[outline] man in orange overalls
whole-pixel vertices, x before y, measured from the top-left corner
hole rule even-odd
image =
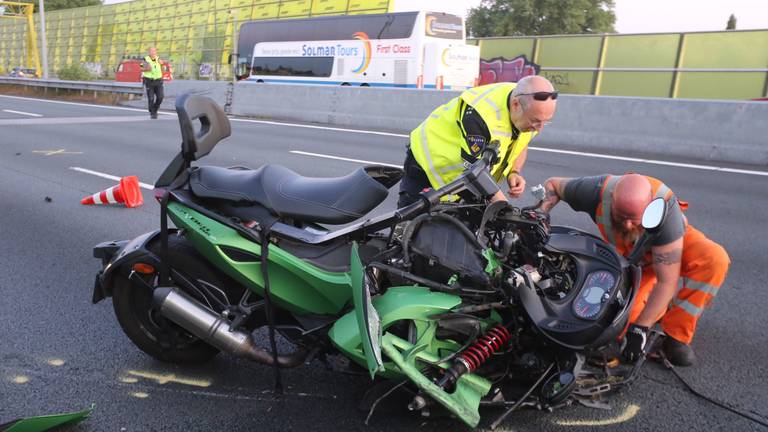
[[[687,366],[694,364],[695,356],[690,346],[699,317],[717,293],[726,276],[730,260],[724,248],[690,225],[682,212],[687,207],[687,203],[679,201],[673,192],[662,182],[654,178],[636,174],[626,174],[622,176],[607,175],[577,178],[549,178],[545,184],[547,195],[541,209],[548,212],[561,200],[567,202],[574,210],[587,212],[597,225],[604,239],[614,245],[619,253],[627,257],[642,232],[641,221],[643,210],[654,198],[663,197],[667,202],[667,214],[658,232],[651,242],[651,249],[642,262],[643,272],[641,285],[631,311],[623,354],[630,361],[636,360],[645,346],[649,329],[660,319],[662,328],[667,335],[663,347],[665,355],[674,365]]]

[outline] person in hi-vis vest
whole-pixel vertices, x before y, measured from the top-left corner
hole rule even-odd
[[[640,357],[647,342],[649,329],[658,321],[667,336],[662,348],[667,358],[677,366],[690,366],[696,361],[691,345],[699,318],[720,290],[728,271],[730,260],[725,249],[692,226],[684,214],[689,204],[681,200],[661,181],[652,177],[632,173],[621,176],[605,175],[576,178],[550,178],[545,182],[546,196],[541,209],[548,212],[561,200],[566,202],[576,211],[586,212],[596,224],[604,240],[614,245],[620,254],[627,256],[643,231],[640,224],[645,207],[655,198],[664,198],[667,202],[667,213],[657,233],[652,237],[650,250],[640,263],[643,269],[641,282],[630,313],[623,354],[631,362]]]
[[[521,196],[525,189],[525,180],[521,174],[526,158],[529,141],[552,119],[555,112],[558,93],[546,78],[539,76],[527,76],[515,83],[497,83],[468,89],[447,103],[438,107],[411,133],[404,166],[405,173],[401,182],[398,207],[401,208],[418,200],[421,192],[427,188],[438,189],[458,177],[465,169],[479,158],[488,144],[494,141],[499,141],[498,161],[491,169],[491,174],[497,182],[506,177],[510,195],[514,198]],[[507,199],[503,192],[499,191],[491,200]]]
[[[143,70],[142,77],[146,89],[148,105],[148,110],[152,119],[156,119],[158,117],[157,113],[164,97],[162,64],[157,54],[157,50],[154,46],[148,49],[149,55],[144,57],[144,60],[141,65]]]

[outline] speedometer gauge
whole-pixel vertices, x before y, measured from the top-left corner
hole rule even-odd
[[[600,312],[604,303],[610,297],[610,293],[615,283],[615,277],[610,272],[602,270],[589,274],[579,295],[573,305],[574,313],[579,317],[585,319],[595,319]]]

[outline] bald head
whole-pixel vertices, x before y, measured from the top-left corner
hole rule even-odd
[[[618,222],[622,222],[626,220],[631,220],[634,225],[639,225],[642,218],[643,211],[652,199],[652,187],[650,183],[644,176],[636,174],[625,174],[619,179],[613,192],[612,207],[611,211],[614,220]]]
[[[544,100],[536,100],[533,96],[534,93],[544,92],[549,93],[554,92],[554,88],[551,82],[547,78],[536,75],[530,75],[519,80],[516,87],[512,92],[510,102],[510,118],[513,124],[520,130],[524,132],[541,131],[546,124],[551,120],[554,115],[556,108],[556,100],[550,97]]]
[[[154,47],[150,47],[148,51],[150,57],[154,59],[155,58],[157,57],[157,49]]]
[[[551,92],[555,90],[551,82],[545,77],[537,75],[530,75],[520,79],[517,83],[516,87],[513,91],[513,96],[521,94],[525,94],[539,92]]]

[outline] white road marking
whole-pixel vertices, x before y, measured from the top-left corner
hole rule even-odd
[[[64,154],[82,154],[82,152],[71,152],[67,151],[64,149],[59,149],[57,150],[33,150],[32,153],[41,154],[48,156]]]
[[[356,163],[371,164],[397,168],[402,168],[402,165],[389,164],[380,162],[371,161],[354,159],[336,156],[322,154],[291,150],[290,153],[303,155],[337,160],[352,162]]]
[[[76,171],[96,176],[103,178],[112,180],[116,181],[120,181],[121,177],[111,175],[79,167],[70,167],[70,169]],[[153,190],[154,186],[144,183],[139,182],[139,185],[142,189]]]
[[[9,113],[23,115],[34,117],[42,117],[42,115],[40,114],[31,113],[27,112],[11,110],[3,109],[2,111]]]
[[[152,119],[148,116],[141,116],[133,115],[131,116],[105,116],[97,117],[93,116],[71,117],[64,117],[28,118],[6,119],[0,119],[0,126],[8,126],[12,125],[17,126],[56,125],[88,124],[103,123],[143,122],[158,121]],[[171,120],[171,118],[165,117],[160,120]]]
[[[147,113],[149,112],[145,109],[112,106],[91,104],[73,102],[52,100],[35,98],[23,97],[16,96],[0,95],[0,98],[8,98],[13,99],[34,101],[77,106],[82,106],[86,107],[107,109],[140,112]],[[175,116],[175,113],[171,112],[159,112],[159,114],[167,115],[171,115]]]
[[[607,159],[649,164],[672,166],[685,168],[762,176],[768,176],[768,172],[764,171],[737,169],[707,165],[682,163],[667,161],[615,156],[558,149],[535,147],[528,147],[532,150],[587,157]],[[408,138],[409,134],[402,134],[365,130],[361,130],[315,125],[298,124],[285,122],[231,118],[230,121],[273,125],[334,131],[404,138]],[[147,112],[142,109],[89,104],[12,96],[0,95],[2,97],[15,99],[28,100],[88,107],[119,110]],[[347,159],[328,155],[316,156],[342,160]],[[164,115],[175,115],[170,112],[159,112]],[[396,166],[391,164],[379,163],[377,164],[388,166]],[[365,161],[364,163],[376,163]]]
[[[562,150],[530,148],[532,150],[578,155],[579,156],[589,156],[635,162],[682,167],[706,170],[736,173],[761,176],[768,176],[768,172],[747,170],[719,167],[688,164],[672,162],[624,157],[600,155],[587,153],[582,153]],[[391,167],[402,168],[402,165],[384,163],[380,162],[354,159],[331,155],[291,150],[290,153],[323,158],[359,163],[381,165]]]
[[[375,131],[362,130],[343,128],[314,125],[298,124],[261,120],[257,120],[234,118],[230,118],[230,121],[239,122],[253,123],[273,125],[294,127],[303,128],[327,130],[334,131],[355,133],[375,135],[397,137],[406,138],[410,135]]]
[[[726,172],[762,176],[768,176],[768,172],[764,171],[749,170],[703,165],[656,160],[617,156],[599,154],[556,149],[533,147],[528,147],[532,150],[572,155],[617,160],[642,163],[650,164],[671,166],[695,169]]]

